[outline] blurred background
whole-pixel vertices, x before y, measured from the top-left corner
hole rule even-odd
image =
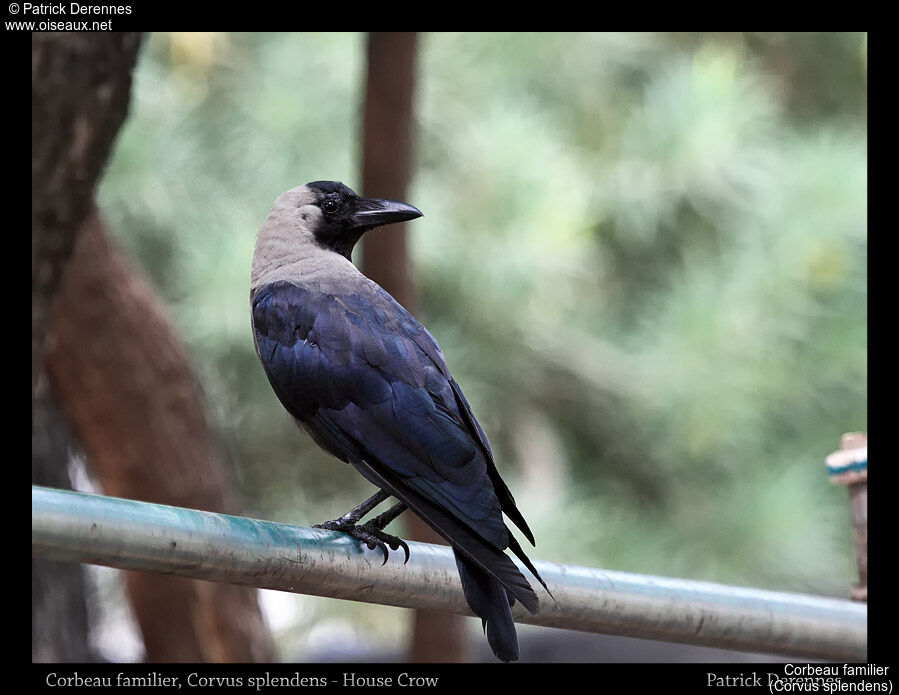
[[[410,179],[405,199],[425,213],[406,230],[416,315],[436,337],[493,445],[500,468],[538,539],[531,558],[624,571],[845,597],[856,576],[846,491],[828,482],[823,458],[838,447],[841,433],[867,429],[866,34],[856,33],[667,33],[556,34],[436,33],[419,35],[415,56]],[[160,298],[196,373],[242,514],[306,526],[336,517],[374,491],[355,471],[326,456],[298,429],[275,398],[254,353],[249,320],[249,272],[256,232],[279,193],[310,180],[337,179],[361,192],[362,128],[367,65],[365,33],[295,34],[156,33],[145,37],[134,73],[130,108],[95,196],[105,227]],[[411,610],[263,591],[258,599],[279,660],[401,659],[408,644]],[[89,638],[97,658],[131,662],[146,656],[118,571],[87,567]],[[99,490],[89,460],[74,449],[69,473],[78,489]],[[563,639],[563,631],[521,628],[523,659],[537,658],[537,640]],[[470,658],[480,658],[483,638],[478,620],[464,619]],[[567,655],[583,662],[604,657],[586,646]],[[627,660],[627,640],[603,652]]]

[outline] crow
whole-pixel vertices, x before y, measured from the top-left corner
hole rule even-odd
[[[384,553],[402,547],[408,561],[409,547],[400,539],[385,533],[382,529],[408,507],[452,545],[466,601],[482,622],[491,650],[502,661],[518,660],[519,646],[510,608],[517,599],[532,615],[539,609],[538,595],[504,550],[510,549],[546,589],[545,583],[503,520],[503,512],[533,545],[533,535],[497,469],[488,439],[459,386],[451,376],[441,349],[427,329],[381,287],[358,271],[351,261],[351,250],[363,234],[375,227],[422,217],[418,208],[397,201],[362,198],[341,182],[317,181],[288,190],[277,199],[257,236],[251,272],[252,326],[256,351],[278,400],[322,449],[352,466],[380,491],[340,518],[317,527],[341,531]],[[391,496],[400,502],[365,524],[357,523],[376,506]]]

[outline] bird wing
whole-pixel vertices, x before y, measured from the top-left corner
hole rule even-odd
[[[283,281],[260,287],[253,296],[253,323],[257,351],[277,396],[322,447],[343,460],[353,463],[365,477],[405,502],[453,544],[500,581],[529,609],[536,610],[536,594],[503,551],[509,546],[543,583],[502,520],[503,510],[532,539],[532,535],[495,467],[488,442],[457,384],[450,378],[441,350],[428,331],[388,294],[375,284],[362,284],[355,293],[337,295]]]

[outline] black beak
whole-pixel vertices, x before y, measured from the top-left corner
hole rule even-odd
[[[352,216],[353,227],[362,227],[371,228],[383,225],[407,221],[423,216],[422,212],[413,206],[397,201],[382,199],[360,199],[356,203],[356,210]]]

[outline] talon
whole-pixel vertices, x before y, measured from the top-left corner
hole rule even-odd
[[[408,546],[402,539],[396,538],[396,543],[391,545],[391,549],[396,550],[401,547],[403,549],[405,557],[404,561],[404,565],[408,562],[410,555],[410,551]]]
[[[386,564],[389,554],[386,545],[378,539],[373,538],[369,538],[366,543],[367,547],[371,550],[379,549],[383,553],[384,559],[382,565]]]
[[[408,562],[410,555],[409,548],[405,541],[397,537],[384,533],[374,521],[359,526],[342,519],[338,519],[314,525],[313,528],[342,532],[350,536],[359,542],[363,543],[371,550],[380,549],[384,556],[382,566],[386,564],[389,557],[388,545],[391,550],[404,549],[404,565]]]
[[[405,555],[404,564],[407,563],[410,555],[408,545],[400,538],[384,533],[375,522],[370,522],[362,526],[366,531],[387,546],[393,550],[397,550],[402,547]]]

